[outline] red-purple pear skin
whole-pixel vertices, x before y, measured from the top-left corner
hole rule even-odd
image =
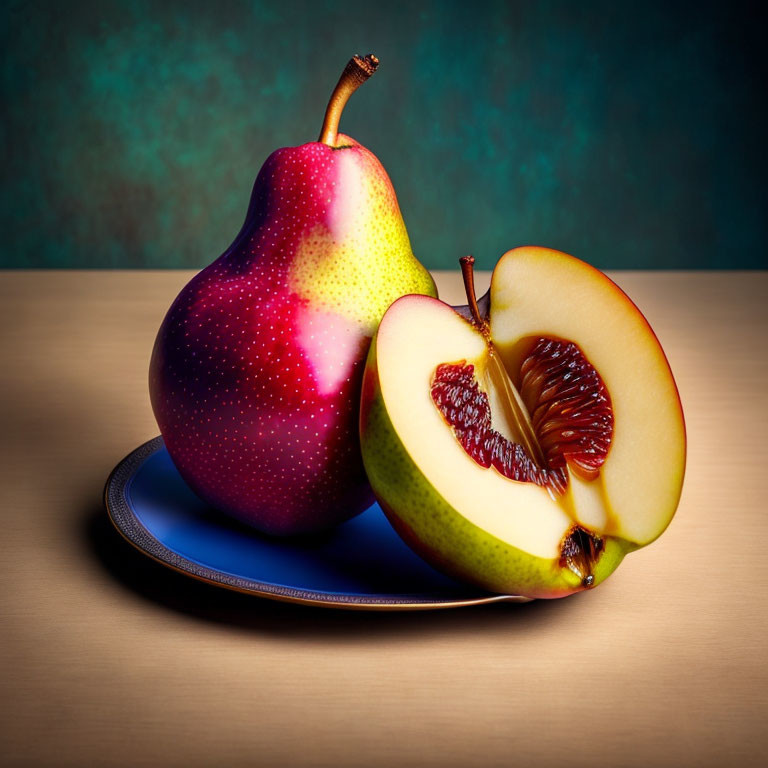
[[[396,298],[410,293],[437,295],[432,277],[414,257],[391,182],[375,155],[352,139],[337,132],[339,116],[350,94],[376,69],[376,58],[352,58],[331,97],[320,141],[277,150],[267,160],[257,177],[244,227],[226,252],[189,282],[172,305],[159,330],[151,359],[149,381],[153,410],[173,462],[193,491],[211,506],[272,535],[304,534],[333,526],[365,510],[374,501],[360,455],[358,417],[362,374],[370,341],[384,312]]]

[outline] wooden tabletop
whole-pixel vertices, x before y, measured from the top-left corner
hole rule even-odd
[[[17,766],[425,766],[753,766],[766,761],[768,701],[768,406],[768,273],[612,273],[646,314],[667,352],[681,391],[689,435],[688,470],[681,508],[667,532],[654,545],[629,556],[613,577],[598,589],[563,600],[402,614],[354,613],[274,603],[198,583],[146,559],[111,530],[100,497],[108,472],[126,453],[158,432],[150,409],[146,380],[150,349],[162,316],[190,272],[0,272],[0,448],[3,586],[0,607],[2,675],[0,764]],[[459,273],[437,275],[443,297],[460,300]],[[482,292],[489,276],[477,277]]]

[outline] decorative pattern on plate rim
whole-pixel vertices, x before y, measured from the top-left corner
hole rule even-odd
[[[120,534],[141,552],[167,567],[202,581],[244,593],[298,604],[364,610],[421,610],[459,607],[497,602],[528,602],[528,598],[504,595],[485,595],[474,598],[457,599],[396,595],[357,595],[305,590],[246,579],[204,566],[182,556],[168,548],[152,535],[137,518],[127,498],[134,475],[146,460],[164,447],[163,437],[158,436],[137,447],[115,467],[107,480],[104,491],[104,502],[111,521]]]

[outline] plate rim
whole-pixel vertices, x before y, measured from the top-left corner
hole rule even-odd
[[[245,594],[301,605],[357,610],[389,611],[446,609],[501,602],[523,603],[531,600],[523,596],[486,594],[473,598],[454,599],[406,598],[394,594],[377,597],[316,591],[278,585],[240,577],[203,565],[174,552],[153,535],[138,519],[126,497],[138,469],[152,456],[164,448],[163,436],[158,436],[145,442],[126,455],[111,471],[104,486],[103,499],[108,516],[113,526],[124,539],[145,556],[177,572],[203,582]]]

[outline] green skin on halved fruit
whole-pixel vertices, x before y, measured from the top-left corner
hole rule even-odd
[[[489,323],[481,328],[435,298],[404,296],[388,310],[371,345],[364,378],[360,424],[363,461],[374,492],[391,523],[409,545],[436,568],[494,592],[538,598],[562,597],[599,584],[614,571],[626,554],[653,541],[668,525],[679,501],[685,462],[685,430],[676,387],[660,345],[641,313],[606,276],[571,256],[547,249],[523,248],[504,254],[492,278]],[[570,456],[562,461],[563,483],[511,479],[495,466],[482,466],[463,446],[446,410],[441,412],[433,395],[440,365],[471,366],[476,384],[489,408],[494,432],[511,445],[526,444],[541,477],[553,470],[556,453],[542,454],[542,427],[531,428],[531,415],[522,404],[520,368],[536,337],[574,343],[605,384],[611,411],[609,447],[587,472]],[[529,427],[521,428],[510,415],[509,400],[515,398]],[[565,422],[562,434],[572,434]]]

